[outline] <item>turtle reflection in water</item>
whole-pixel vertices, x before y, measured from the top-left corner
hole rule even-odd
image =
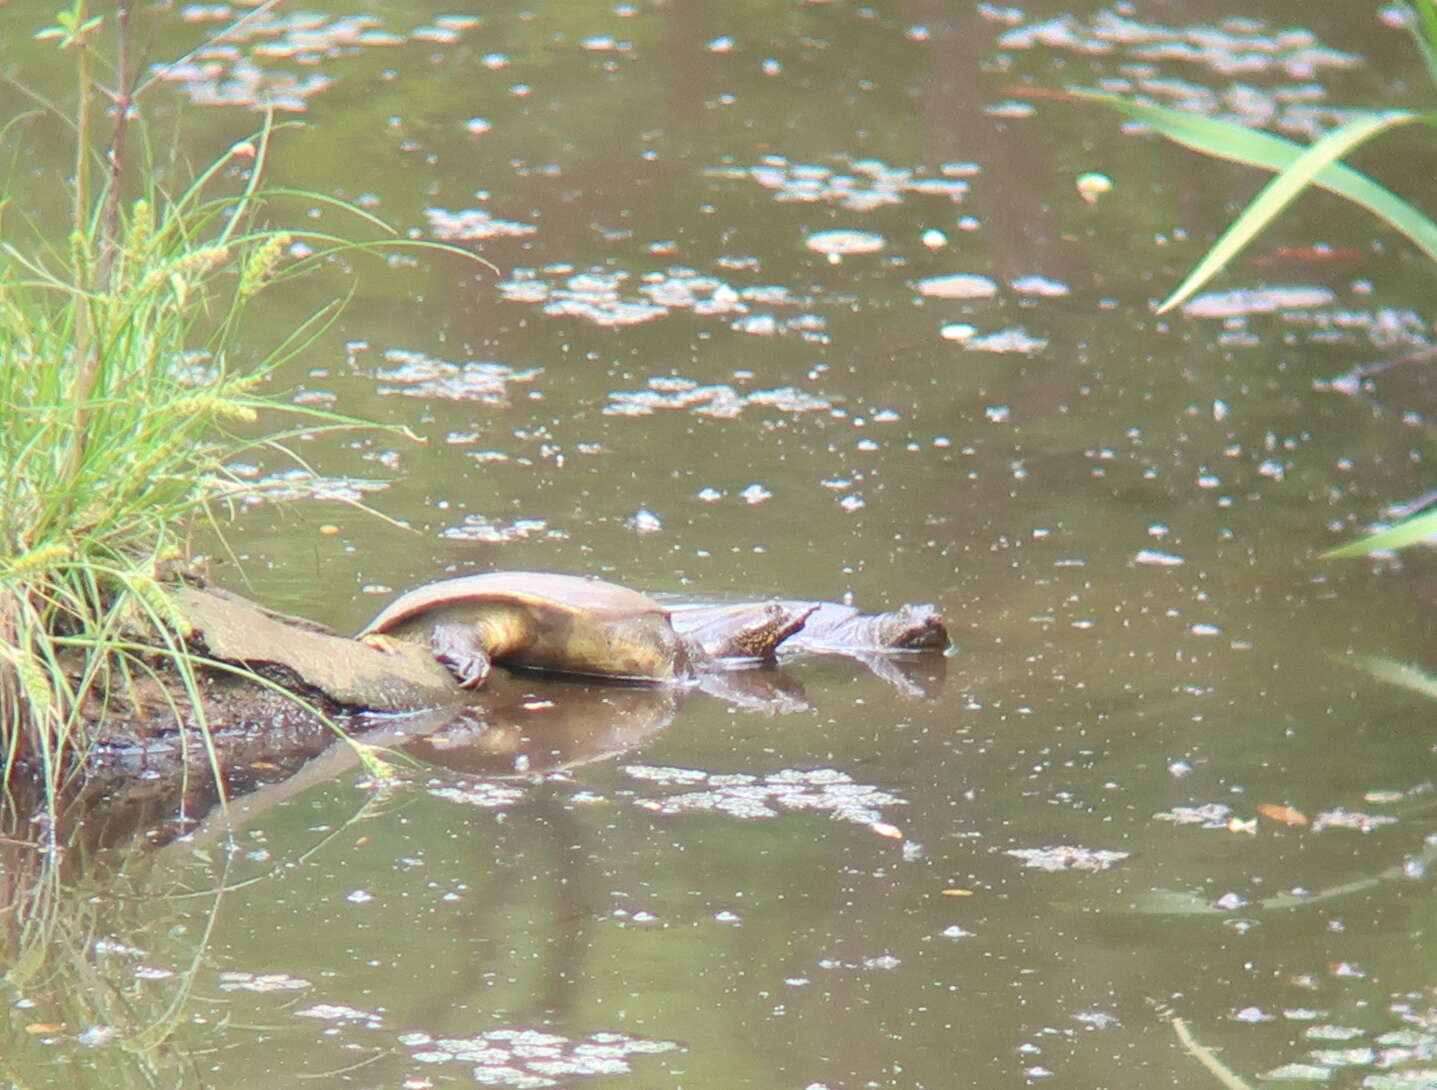
[[[832,603],[786,602],[685,608],[674,615],[646,595],[619,585],[571,575],[527,572],[494,572],[445,580],[414,589],[393,601],[366,626],[358,638],[384,651],[395,641],[426,644],[465,689],[482,685],[493,663],[559,673],[648,682],[684,682],[709,665],[772,659],[784,641],[800,634],[811,617],[821,619],[816,642],[798,649],[863,652],[947,647],[947,634],[932,607],[907,607],[893,613],[868,616]]]

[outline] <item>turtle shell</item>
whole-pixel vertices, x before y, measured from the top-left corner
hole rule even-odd
[[[505,571],[463,576],[422,586],[395,599],[370,622],[359,635],[383,634],[437,644],[444,630],[463,629],[473,633],[494,663],[551,671],[643,680],[665,680],[686,675],[690,667],[685,647],[669,622],[668,614],[657,602],[632,589],[594,579],[553,573]]]

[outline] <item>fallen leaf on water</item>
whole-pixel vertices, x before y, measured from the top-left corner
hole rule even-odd
[[[1291,806],[1275,804],[1262,804],[1256,807],[1258,813],[1265,817],[1288,825],[1303,826],[1308,825],[1308,819],[1302,812]]]

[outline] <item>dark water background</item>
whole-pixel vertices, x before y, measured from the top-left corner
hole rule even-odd
[[[1420,105],[1421,67],[1390,11],[1365,5],[674,3],[286,8],[152,97],[153,123],[183,122],[183,154],[200,162],[253,131],[264,99],[300,124],[276,135],[270,181],[353,200],[416,238],[454,238],[502,271],[429,252],[392,250],[272,297],[254,336],[284,329],[352,289],[342,316],[282,377],[295,400],[410,429],[297,442],[310,472],[274,456],[240,469],[262,479],[288,474],[300,500],[240,511],[222,577],[269,604],[354,630],[394,592],[448,573],[496,567],[586,572],[653,591],[715,597],[844,597],[871,608],[932,600],[952,623],[956,650],[897,686],[846,660],[804,659],[785,668],[810,708],[772,716],[709,698],[599,694],[531,680],[515,683],[536,709],[577,707],[552,739],[566,770],[499,778],[420,766],[383,793],[351,761],[249,818],[233,839],[180,841],[130,874],[60,900],[69,959],[11,981],[8,1062],[17,1085],[878,1087],[1217,1086],[1152,1005],[1164,1002],[1235,1071],[1378,1089],[1437,1085],[1430,958],[1433,702],[1361,668],[1373,658],[1432,666],[1436,583],[1430,555],[1338,564],[1316,556],[1432,486],[1431,368],[1396,367],[1353,396],[1325,382],[1429,343],[1432,272],[1410,248],[1334,198],[1309,195],[1200,301],[1161,318],[1152,309],[1262,179],[1124,129],[1114,115],[1051,97],[1069,86],[1104,87],[1313,137],[1353,106]],[[10,139],[11,192],[44,216],[66,172],[61,129],[35,122]],[[67,69],[29,35],[45,21],[37,4],[0,7],[0,58],[27,87],[62,97]],[[137,12],[151,61],[182,54],[223,23],[194,5]],[[1359,163],[1421,204],[1430,197],[1431,153],[1399,135]],[[276,223],[361,231],[334,209],[280,200]],[[877,235],[881,250],[830,256],[809,243],[828,230]],[[172,1043],[146,1052],[125,1034],[168,1017]],[[1112,182],[1091,201],[1079,189],[1087,173]],[[339,501],[360,498],[400,527]]]

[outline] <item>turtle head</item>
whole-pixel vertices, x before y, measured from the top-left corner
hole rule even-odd
[[[947,628],[933,604],[906,604],[895,610],[875,617],[874,635],[879,646],[910,650],[946,649],[950,643]]]

